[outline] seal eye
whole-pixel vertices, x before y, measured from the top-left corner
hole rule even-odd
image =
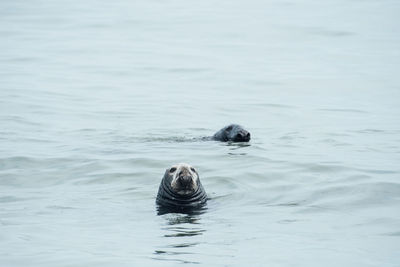
[[[196,171],[193,167],[189,168],[192,170],[190,171],[196,172]]]
[[[171,168],[169,172],[172,173],[176,171],[176,168],[174,167],[172,168]]]

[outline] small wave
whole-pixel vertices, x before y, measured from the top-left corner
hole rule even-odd
[[[323,109],[317,109],[321,111],[336,112],[353,113],[364,113],[364,114],[368,113],[367,111],[356,109],[344,109],[346,108],[341,109],[337,108],[338,109],[332,108],[327,108]]]
[[[263,107],[279,109],[293,109],[298,108],[295,106],[283,104],[269,103],[252,103],[251,106],[259,107]]]
[[[366,209],[377,206],[386,205],[393,205],[398,202],[400,193],[400,183],[381,182],[377,183],[360,183],[348,185],[344,185],[323,187],[310,191],[305,204],[310,205],[315,205],[323,207],[341,209],[347,210],[355,208],[360,209]]]
[[[0,197],[0,203],[9,203],[22,201],[34,199],[32,198],[21,197],[11,196],[4,196]]]
[[[35,122],[24,117],[19,116],[15,115],[4,115],[0,117],[2,117],[2,120],[11,122],[16,123],[32,126],[39,126],[43,124],[36,122]]]
[[[172,137],[142,137],[137,139],[138,141],[145,142],[156,142],[175,143],[194,142],[202,140],[202,138],[190,137],[174,136],[170,136]]]

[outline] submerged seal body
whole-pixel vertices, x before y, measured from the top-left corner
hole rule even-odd
[[[200,181],[197,171],[191,166],[184,163],[180,163],[167,169],[160,184],[156,201],[160,208],[166,208],[181,211],[201,207],[207,202],[207,195]]]
[[[214,140],[226,142],[230,141],[237,142],[248,142],[250,139],[250,133],[242,127],[239,125],[235,124],[231,124],[223,128],[213,135],[212,139]]]

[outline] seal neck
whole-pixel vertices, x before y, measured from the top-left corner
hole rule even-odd
[[[179,207],[194,207],[204,205],[207,199],[207,196],[203,187],[200,181],[198,181],[198,187],[196,191],[192,194],[186,195],[179,195],[173,191],[170,185],[167,181],[163,180],[160,185],[157,197],[157,204],[162,206]]]

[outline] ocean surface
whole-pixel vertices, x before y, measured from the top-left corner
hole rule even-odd
[[[1,0],[0,6],[0,266],[296,266],[400,266],[400,2],[396,0],[331,0],[323,1],[301,0],[197,1],[167,0],[131,1]],[[155,199],[159,184],[166,168],[178,162],[187,162],[197,169],[209,199],[206,209],[196,214],[157,214]],[[200,141],[230,123],[242,124],[252,135],[252,140],[247,144]]]

